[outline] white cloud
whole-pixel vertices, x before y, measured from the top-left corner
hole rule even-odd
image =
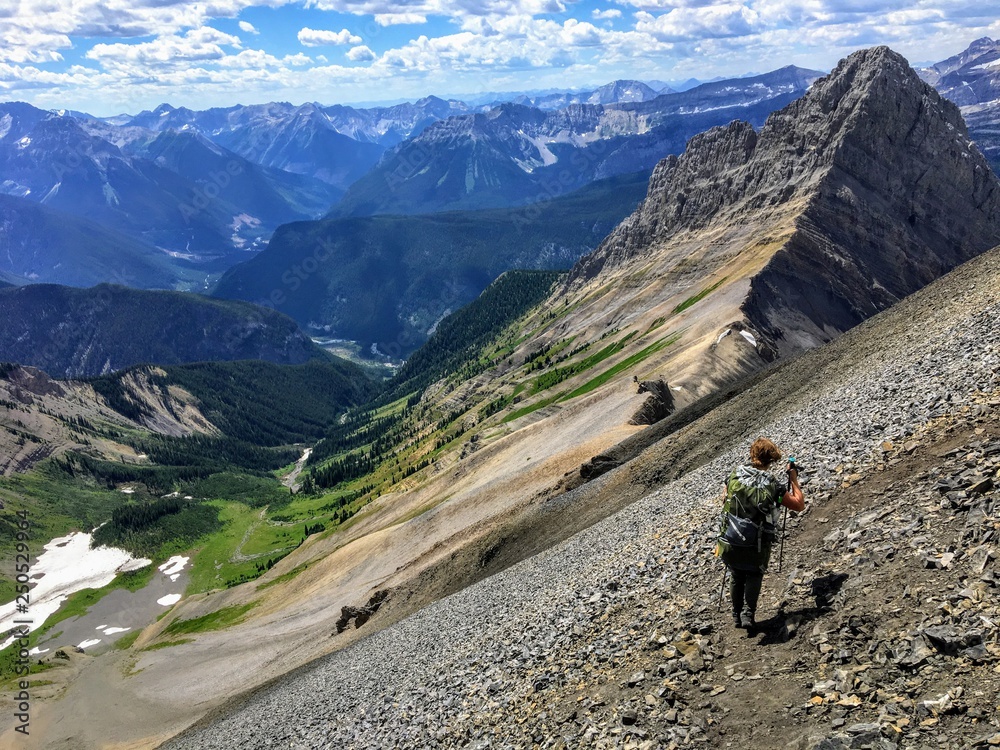
[[[577,21],[576,19],[570,18],[565,21],[562,30],[561,37],[565,42],[571,46],[594,46],[602,43],[603,39],[602,32],[590,23]]]
[[[704,39],[745,36],[763,29],[758,13],[744,5],[731,3],[700,8],[675,8],[665,14],[654,16],[644,10],[637,13],[636,30],[665,42],[677,42]]]
[[[362,45],[351,49],[346,53],[346,57],[350,60],[356,62],[366,62],[376,60],[376,55],[369,47]]]
[[[242,101],[371,99],[372,89],[388,98],[448,92],[588,84],[617,77],[656,78],[704,77],[767,70],[791,63],[816,68],[830,68],[841,56],[860,46],[887,42],[912,60],[942,59],[961,50],[976,36],[1000,36],[1000,23],[992,10],[970,0],[804,0],[608,0],[586,8],[559,0],[201,0],[0,0],[0,95],[27,99],[40,106],[67,107],[96,111],[136,111],[164,101],[204,106]],[[239,38],[212,28],[212,18],[236,19],[251,6],[294,5],[352,14],[378,44],[346,31],[301,30],[303,44],[344,45],[343,65],[332,65],[321,55],[275,55],[273,49],[246,49]],[[380,32],[378,23],[422,22],[432,17],[453,19],[457,27],[442,36],[409,34],[393,49],[383,50],[392,35]],[[85,54],[84,64],[64,68],[65,51],[75,46]],[[236,21],[244,40],[256,30],[251,23]],[[88,52],[91,36],[105,37]],[[134,36],[153,37],[133,44]]]
[[[243,32],[258,35],[259,31],[256,29],[252,23],[242,20],[240,20],[238,25]]]
[[[429,16],[445,17],[461,21],[473,17],[498,17],[516,15],[536,15],[565,13],[566,6],[563,0],[402,0],[316,0],[306,0],[306,7],[361,16],[373,15],[377,23],[383,26],[408,23],[423,24]]]
[[[426,15],[418,13],[408,13],[379,13],[374,15],[375,23],[380,26],[403,25],[410,24],[417,25],[426,23],[427,19]]]
[[[86,54],[87,58],[98,62],[107,69],[144,68],[156,68],[194,62],[217,61],[227,56],[222,46],[241,48],[240,38],[209,27],[201,27],[188,31],[184,36],[170,35],[161,36],[152,41],[140,43],[128,43],[96,44]]]
[[[188,0],[4,0],[4,6],[0,12],[0,25],[84,37],[109,37],[124,38],[172,34],[193,28],[198,28],[217,18],[235,18],[244,10],[251,7],[280,7],[294,0],[209,0],[193,3]]]
[[[0,15],[0,30],[2,34],[3,42],[0,46],[0,60],[18,63],[40,63],[61,61],[63,57],[57,50],[70,48],[74,45],[66,34],[19,28],[6,28],[3,17]]]
[[[262,50],[244,50],[235,55],[228,55],[218,60],[217,64],[223,68],[238,69],[253,69],[297,67],[303,67],[313,62],[312,58],[303,54],[289,55],[279,58]]]
[[[300,30],[297,37],[299,42],[305,46],[311,47],[324,46],[337,46],[360,43],[362,38],[352,33],[346,28],[338,32],[327,30],[315,30],[307,27]]]

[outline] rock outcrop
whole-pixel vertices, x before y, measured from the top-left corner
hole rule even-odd
[[[670,415],[675,409],[674,399],[669,386],[662,378],[658,380],[645,380],[638,383],[638,394],[648,393],[649,395],[640,408],[628,422],[632,425],[651,425]]]

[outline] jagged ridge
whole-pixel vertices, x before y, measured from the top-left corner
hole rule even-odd
[[[596,251],[578,262],[568,283],[579,284],[650,253],[683,233],[751,221],[766,223],[769,215],[797,213],[796,230],[756,276],[742,310],[753,326],[786,347],[800,348],[827,340],[1000,241],[1000,183],[970,139],[958,109],[919,79],[901,56],[884,46],[852,54],[800,99],[770,116],[758,135],[749,124],[737,121],[692,138],[682,157],[666,157],[653,171],[646,200]]]

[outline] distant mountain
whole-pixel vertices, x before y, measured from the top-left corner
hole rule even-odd
[[[180,292],[134,290],[115,285],[103,284],[87,289],[45,284],[0,289],[0,317],[5,321],[0,330],[0,360],[38,367],[57,377],[83,377],[113,372],[140,363],[167,364],[221,360],[261,359],[282,364],[294,364],[327,357],[289,318],[277,312],[241,302],[218,300]]]
[[[112,279],[120,283],[139,288],[171,288],[181,285],[192,285],[203,276],[190,269],[184,269],[165,253],[149,244],[104,227],[92,221],[38,204],[29,199],[0,195],[0,281],[9,273],[8,281],[57,283],[79,286],[90,286]]]
[[[162,131],[146,139],[133,140],[126,148],[127,152],[154,162],[201,186],[206,200],[215,193],[209,186],[217,188],[218,198],[231,206],[233,210],[244,212],[233,216],[233,244],[242,247],[248,240],[238,231],[244,226],[274,228],[280,224],[321,215],[343,194],[340,190],[319,179],[256,164],[214,143],[195,131]],[[197,205],[192,201],[191,208],[196,209]]]
[[[23,103],[0,104],[0,193],[31,200],[57,210],[85,218],[149,246],[161,247],[180,264],[199,265],[207,272],[233,264],[241,250],[268,236],[279,223],[318,216],[340,193],[323,182],[262,168],[190,133],[156,135],[136,127],[121,128],[98,120],[45,112]],[[58,281],[74,284],[94,283],[92,278],[62,278]],[[55,280],[39,271],[41,279]]]
[[[663,155],[681,152],[689,137],[739,116],[761,126],[769,113],[800,96],[819,73],[790,66],[765,75],[702,85],[688,92],[659,96],[649,101],[602,105],[577,104],[552,112],[513,103],[504,104],[485,113],[456,116],[432,125],[417,137],[403,143],[386,155],[376,168],[352,185],[332,215],[361,215],[385,213],[413,213],[519,205],[569,192],[599,178],[651,168]]]
[[[156,132],[173,131],[193,131],[257,164],[321,180],[343,190],[372,167],[386,149],[420,132],[432,123],[455,114],[469,111],[469,107],[460,102],[428,97],[414,102],[385,107],[361,108],[339,105],[326,107],[312,103],[297,106],[285,103],[227,107],[198,111],[164,105],[128,118],[116,117],[113,123],[124,128],[140,128]]]
[[[573,104],[583,104],[602,105],[626,102],[641,102],[653,99],[663,93],[672,93],[656,89],[640,81],[630,80],[616,80],[592,91],[580,92],[560,92],[535,96],[522,95],[509,99],[514,103],[534,107],[544,110],[562,109]]]
[[[968,48],[958,54],[924,69],[918,70],[918,74],[925,80],[958,105],[974,104],[989,100],[997,93],[996,88],[1000,79],[1000,42],[987,37],[983,37],[972,42]]]
[[[985,37],[975,41],[965,50],[959,54],[925,69],[919,71],[922,78],[933,85],[942,94],[960,107],[971,134],[996,171],[1000,172],[1000,41]]]
[[[442,213],[433,215],[356,217],[285,225],[277,231],[265,251],[225,273],[214,293],[218,297],[265,303],[293,317],[313,333],[359,341],[394,356],[408,353],[421,344],[441,317],[476,298],[499,274],[511,269],[565,269],[596,245],[641,200],[647,186],[644,173],[601,181],[573,194],[524,208]]]
[[[101,137],[88,133],[77,119],[48,113],[23,104],[0,104],[0,174],[4,178],[0,188],[6,194],[26,198],[88,219],[151,244],[177,251],[220,255],[227,246],[232,215],[214,201],[207,201],[203,208],[185,214],[181,207],[192,202],[197,186],[153,162],[129,157],[115,144]]]

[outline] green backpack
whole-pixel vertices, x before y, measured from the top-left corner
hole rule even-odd
[[[727,552],[727,548],[752,548],[760,553],[763,543],[770,544],[775,535],[775,528],[770,519],[770,513],[781,500],[780,487],[774,478],[762,472],[740,466],[732,472],[726,483],[727,493],[723,508],[719,537],[723,555]],[[750,482],[741,481],[740,474]]]

